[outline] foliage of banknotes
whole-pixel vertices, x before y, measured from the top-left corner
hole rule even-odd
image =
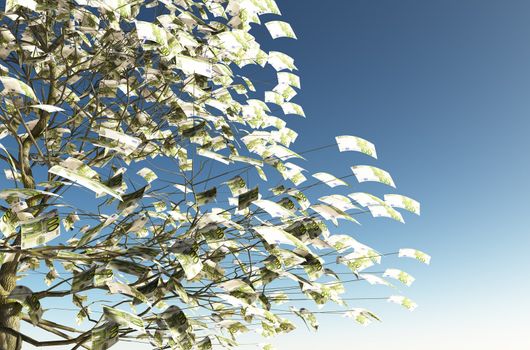
[[[93,329],[91,333],[91,350],[106,350],[116,344],[119,338],[119,325],[114,322],[107,322],[98,327]]]
[[[108,194],[118,199],[122,199],[119,193],[97,180],[90,177],[88,173],[83,171],[83,167],[75,167],[74,169],[70,169],[59,165],[55,165],[49,169],[49,172],[54,175],[62,177],[89,189],[99,194],[102,193]]]
[[[145,326],[143,320],[139,317],[135,315],[128,312],[109,307],[105,306],[104,305],[103,310],[106,319],[117,323],[123,326],[134,329],[140,331],[145,332]]]
[[[235,348],[240,334],[254,332],[267,337],[293,331],[297,316],[311,331],[319,328],[316,309],[333,302],[343,315],[363,325],[380,319],[369,310],[349,307],[344,297],[348,280],[391,287],[391,278],[409,286],[415,278],[398,268],[388,267],[380,276],[370,271],[387,256],[409,257],[429,265],[431,256],[411,248],[381,253],[355,239],[357,229],[342,228],[343,220],[360,223],[366,214],[404,222],[404,215],[420,214],[420,202],[401,194],[373,194],[361,192],[365,181],[396,187],[390,173],[374,165],[356,165],[357,159],[374,161],[378,156],[374,144],[360,136],[340,135],[332,143],[309,151],[338,146],[344,173],[334,174],[303,165],[307,151],[292,147],[300,135],[291,127],[291,114],[305,117],[304,107],[296,102],[302,84],[294,58],[280,51],[267,51],[254,35],[254,28],[262,24],[272,38],[298,38],[291,26],[279,18],[281,12],[274,0],[169,0],[155,1],[97,0],[57,1],[8,0],[0,20],[0,97],[4,118],[0,124],[0,159],[7,184],[0,191],[0,261],[5,267],[16,265],[19,279],[43,275],[47,288],[33,291],[21,282],[5,296],[21,306],[24,319],[40,327],[54,327],[49,309],[76,307],[80,346],[96,350],[109,349],[120,340],[144,341],[156,349],[210,349],[220,346]],[[276,80],[265,89],[246,66],[271,67]],[[412,311],[417,305],[405,296],[392,296],[386,299]],[[290,305],[276,312],[283,303],[306,300],[302,307]],[[355,176],[359,182],[354,190],[348,178]],[[68,325],[53,332],[58,338]]]
[[[15,231],[19,221],[16,214],[11,210],[7,210],[2,216],[0,220],[0,232],[6,237],[8,237],[12,235]]]
[[[57,209],[33,219],[26,221],[20,222],[21,232],[21,248],[24,249],[35,247],[47,243],[60,235],[60,219]]]

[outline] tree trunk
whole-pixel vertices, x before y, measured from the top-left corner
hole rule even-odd
[[[20,322],[20,315],[19,317],[20,304],[16,303],[9,303],[7,304],[0,304],[0,327],[12,329],[19,332]],[[0,350],[19,350],[21,347],[21,342],[16,336],[0,331]]]
[[[0,265],[0,350],[20,350],[22,345],[21,337],[5,331],[8,329],[19,332],[22,306],[17,302],[8,301],[8,297],[15,287],[17,282],[16,278],[18,265],[21,254],[19,252],[12,253],[11,258]],[[40,111],[38,123],[33,127],[28,136],[20,140],[19,154],[18,161],[24,188],[29,189],[35,189],[35,183],[30,162],[30,151],[33,145],[40,137],[46,128],[49,120],[50,113],[44,111]],[[55,70],[52,63],[49,64],[50,74],[50,87],[47,100],[49,104],[55,104]],[[38,199],[27,200],[29,208],[37,205]],[[14,241],[14,245],[21,245],[21,238],[20,233]],[[38,211],[32,214],[37,215]]]
[[[22,307],[18,302],[8,301],[8,296],[16,286],[17,280],[16,276],[17,274],[18,262],[20,258],[20,252],[15,253],[11,253],[9,258],[0,266],[0,346],[0,350],[20,350],[22,345],[21,339],[15,335],[7,333],[4,329],[10,329],[19,332],[20,328],[21,311]],[[25,188],[35,188],[35,182],[32,173],[29,158],[31,143],[30,137],[27,137],[22,143],[19,152],[19,161],[23,184]],[[14,241],[14,245],[20,245],[21,241],[20,232]],[[35,206],[36,200],[28,201],[28,206]]]
[[[18,332],[20,325],[20,317],[21,305],[16,302],[8,301],[8,296],[15,287],[16,285],[16,267],[17,263],[14,261],[8,261],[1,265],[0,270],[0,286],[1,290],[0,301],[0,350],[19,350],[21,346],[21,343],[17,337],[13,335],[1,330],[1,328],[6,328],[14,330]]]

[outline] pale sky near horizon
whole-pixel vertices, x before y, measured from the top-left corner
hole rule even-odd
[[[294,57],[302,80],[302,90],[294,101],[304,106],[307,120],[291,119],[289,124],[301,134],[294,149],[305,149],[332,142],[335,135],[350,134],[363,137],[376,143],[380,159],[374,164],[392,173],[399,192],[420,200],[423,204],[421,217],[407,215],[405,225],[384,220],[361,219],[362,226],[348,226],[361,240],[384,252],[411,246],[433,255],[431,267],[406,261],[399,264],[416,278],[416,282],[404,292],[420,305],[413,313],[378,300],[361,302],[358,306],[374,309],[383,319],[382,323],[363,327],[339,316],[321,316],[319,333],[311,333],[302,327],[292,333],[272,340],[278,350],[339,349],[446,350],[529,350],[528,325],[530,321],[530,283],[527,278],[530,265],[529,243],[530,149],[530,0],[349,0],[324,1],[310,0],[277,0],[285,20],[291,23],[299,39],[267,41],[267,49],[281,49]],[[326,151],[312,154],[306,166],[310,173],[328,170],[338,176],[346,174],[351,164],[350,155]],[[349,285],[352,297],[389,295],[384,287],[367,288]],[[124,342],[112,348],[118,350],[142,350],[150,347]]]

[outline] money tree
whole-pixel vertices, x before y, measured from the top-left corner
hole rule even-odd
[[[411,248],[383,254],[357,241],[351,234],[336,234],[337,219],[356,222],[355,216],[362,213],[404,221],[397,207],[419,214],[419,202],[398,194],[374,195],[351,189],[366,181],[377,181],[392,189],[395,185],[388,172],[371,165],[352,165],[348,176],[338,177],[322,171],[309,176],[302,166],[304,153],[325,147],[295,152],[291,147],[298,134],[287,126],[287,119],[305,116],[302,107],[292,101],[301,85],[293,59],[283,52],[263,50],[252,32],[260,29],[261,20],[273,39],[283,37],[296,38],[290,24],[279,20],[280,12],[273,0],[8,0],[0,17],[0,159],[5,177],[0,186],[0,350],[22,349],[27,344],[40,347],[65,345],[73,349],[107,349],[119,341],[143,342],[155,349],[205,349],[236,346],[240,334],[252,331],[265,338],[293,330],[302,320],[311,330],[319,328],[315,310],[331,302],[346,316],[362,324],[379,319],[372,311],[347,303],[345,283],[352,280],[389,285],[388,277],[409,285],[414,278],[399,269],[389,268],[382,272],[369,272],[386,255],[394,254],[429,263],[430,256]],[[360,159],[377,158],[374,145],[361,137],[342,135],[332,142],[340,152],[357,151]],[[275,74],[272,86],[259,89],[256,69]],[[416,304],[402,295],[392,295],[385,299],[413,310]],[[330,192],[316,199],[308,192],[316,187]],[[358,179],[354,187],[343,180],[351,175]]]

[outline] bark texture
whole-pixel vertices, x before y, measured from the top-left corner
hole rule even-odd
[[[18,332],[20,325],[20,317],[21,305],[16,302],[8,301],[8,296],[15,287],[16,285],[16,267],[17,263],[14,261],[9,261],[1,265],[0,270],[0,288],[1,293],[0,298],[0,350],[19,350],[21,346],[21,341],[15,336],[6,332],[1,330],[7,328]]]

